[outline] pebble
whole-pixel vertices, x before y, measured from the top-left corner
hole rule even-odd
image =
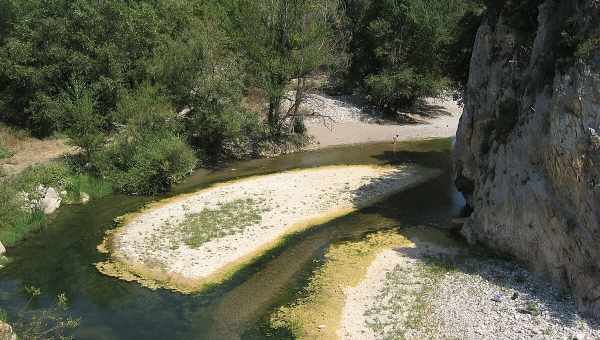
[[[546,279],[515,264],[504,261],[471,258],[458,265],[458,270],[447,273],[435,288],[431,300],[433,313],[432,318],[445,326],[437,330],[442,338],[479,339],[485,334],[485,338],[502,339],[574,339],[579,340],[600,339],[600,321],[586,319],[578,314],[574,298],[570,296],[565,297],[558,288],[552,287]]]

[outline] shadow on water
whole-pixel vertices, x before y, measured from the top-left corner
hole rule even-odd
[[[190,180],[175,189],[173,195],[197,190],[216,182],[298,168],[347,164],[412,164],[441,169],[444,173],[434,179],[393,196],[385,201],[288,238],[283,246],[270,252],[236,275],[228,282],[201,294],[183,295],[163,290],[153,291],[134,284],[100,275],[92,264],[106,258],[96,250],[106,230],[111,229],[115,217],[137,210],[152,199],[116,195],[84,205],[62,208],[47,228],[10,252],[14,260],[9,266],[0,272],[0,307],[13,314],[24,302],[23,285],[31,285],[41,288],[43,295],[36,308],[48,307],[58,293],[65,292],[71,301],[71,313],[83,320],[75,336],[87,339],[219,339],[234,338],[245,332],[247,338],[263,338],[272,332],[259,321],[273,308],[290,301],[304,286],[307,276],[317,265],[324,252],[332,242],[363,237],[367,232],[416,225],[441,226],[461,209],[462,200],[451,184],[449,172],[449,140],[433,140],[424,142],[404,143],[393,153],[391,144],[371,144],[337,148],[289,155],[273,159],[233,163],[219,170],[197,172]]]

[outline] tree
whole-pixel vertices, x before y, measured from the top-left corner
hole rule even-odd
[[[345,15],[345,34],[350,39],[348,46],[351,57],[350,67],[346,76],[347,85],[352,87],[357,86],[364,90],[373,104],[391,113],[395,113],[399,109],[412,106],[418,98],[426,96],[435,96],[448,87],[443,66],[445,48],[452,40],[454,29],[464,14],[472,5],[466,0],[448,0],[438,1],[416,0],[343,0],[343,8]]]
[[[265,92],[268,103],[267,121],[272,134],[278,135],[285,126],[292,128],[299,125],[296,121],[302,121],[303,117],[298,111],[305,91],[305,79],[315,70],[330,63],[336,51],[335,41],[331,21],[337,9],[336,1],[329,0],[239,0],[239,5],[236,13],[238,32],[238,41],[248,56],[250,74],[255,84]],[[295,80],[295,94],[292,105],[285,113],[281,113],[281,102],[287,95],[287,87],[291,80]]]

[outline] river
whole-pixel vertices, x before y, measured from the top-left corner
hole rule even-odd
[[[31,308],[37,309],[46,308],[52,304],[57,294],[64,292],[70,300],[70,313],[82,320],[74,336],[83,339],[225,339],[232,338],[255,339],[290,339],[289,334],[273,331],[264,321],[272,309],[294,300],[330,244],[363,237],[372,231],[417,226],[445,227],[458,214],[464,202],[450,180],[450,139],[416,142],[407,142],[394,146],[390,143],[347,146],[292,154],[276,158],[236,162],[217,170],[199,170],[184,183],[176,187],[169,196],[195,191],[215,183],[248,176],[272,173],[286,170],[331,165],[358,164],[415,164],[444,170],[441,176],[395,195],[386,201],[315,227],[301,234],[289,238],[284,245],[270,252],[236,275],[227,283],[196,295],[184,295],[165,290],[153,290],[99,274],[93,264],[106,258],[95,248],[102,240],[106,231],[114,227],[114,218],[139,209],[149,202],[164,197],[135,197],[115,195],[83,205],[62,207],[45,229],[9,252],[13,262],[0,271],[0,307],[13,315],[25,302],[24,285],[41,288],[42,296]]]

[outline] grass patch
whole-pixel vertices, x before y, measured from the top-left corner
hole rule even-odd
[[[109,195],[113,193],[113,189],[111,184],[99,178],[86,174],[78,174],[70,176],[65,186],[65,190],[68,196],[67,199],[72,202],[77,202],[81,200],[82,193],[88,194],[91,199],[98,199]]]
[[[336,332],[341,322],[341,312],[345,303],[344,287],[355,286],[363,279],[369,266],[380,251],[391,247],[408,246],[412,244],[406,237],[394,232],[380,232],[369,236],[363,240],[332,245],[325,256],[325,263],[315,271],[308,285],[300,298],[293,304],[282,307],[271,316],[270,323],[272,328],[279,329],[287,329],[298,339],[338,339]]]
[[[0,146],[0,160],[8,158],[10,158],[13,154],[11,151],[1,145]]]
[[[198,213],[192,214],[188,214],[183,222],[179,225],[179,229],[184,238],[184,241],[188,246],[196,248],[213,239],[223,237],[244,231],[248,227],[260,223],[262,219],[262,214],[263,210],[259,207],[259,202],[252,199],[240,199],[229,202],[219,204],[219,207],[215,209],[205,209]]]

